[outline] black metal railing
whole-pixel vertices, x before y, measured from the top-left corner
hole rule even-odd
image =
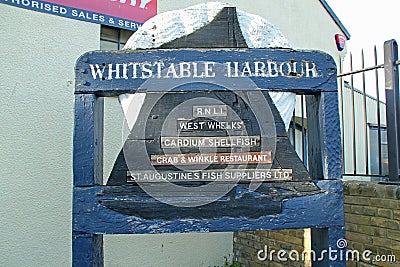
[[[339,68],[338,83],[341,124],[343,160],[343,176],[348,179],[356,179],[386,181],[399,181],[400,135],[400,108],[399,75],[397,68],[400,63],[398,59],[398,48],[395,40],[385,42],[383,59],[378,57],[378,50],[375,45],[371,56],[366,57],[363,49],[359,58],[355,58],[353,54],[349,54],[347,59],[341,58]],[[296,104],[289,130],[289,137],[299,156],[307,167],[307,119],[305,115],[305,104],[304,96],[298,95],[296,99]],[[358,62],[359,67],[355,68],[354,60]],[[370,66],[365,66],[368,59]],[[384,63],[379,63],[380,59]]]
[[[343,72],[343,65],[340,66],[340,72],[338,76],[341,116],[343,156],[343,176],[355,177],[359,176],[376,177],[384,179],[387,173],[383,159],[385,157],[382,153],[382,134],[382,129],[386,129],[386,125],[381,121],[383,116],[381,106],[385,102],[381,102],[381,94],[384,89],[381,83],[382,79],[379,70],[383,68],[383,64],[378,64],[377,49],[375,45],[373,56],[374,65],[369,67],[365,67],[365,57],[364,50],[361,51],[361,69],[354,70],[354,60],[352,52],[349,55],[349,71]],[[351,105],[346,108],[345,103],[349,103],[343,98],[347,95],[345,90],[350,90]],[[373,170],[371,159],[377,158],[377,172]],[[368,74],[373,83],[367,85],[366,78]],[[373,138],[372,130],[377,130],[377,135]],[[372,147],[377,147],[376,154],[372,153]],[[351,129],[348,129],[348,119],[351,123]],[[372,105],[367,104],[368,100],[374,101]],[[374,113],[376,120],[371,122]],[[356,81],[361,88],[357,90]],[[351,137],[351,143],[345,139]],[[370,94],[367,94],[367,86],[369,90]],[[355,113],[361,113],[358,117]],[[371,124],[374,124],[374,128],[371,128]],[[352,160],[347,159],[352,156]],[[350,113],[346,112],[350,109]],[[346,133],[350,130],[350,134]]]

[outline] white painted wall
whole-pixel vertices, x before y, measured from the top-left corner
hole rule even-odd
[[[71,266],[71,213],[72,191],[72,157],[74,66],[77,58],[86,51],[99,49],[99,26],[97,25],[35,12],[0,4],[0,57],[1,61],[0,76],[0,190],[0,266]]]

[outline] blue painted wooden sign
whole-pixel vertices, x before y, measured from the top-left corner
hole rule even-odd
[[[90,52],[79,58],[76,67],[74,149],[73,248],[74,263],[79,266],[86,259],[90,259],[90,264],[102,264],[102,234],[129,234],[191,232],[214,232],[298,228],[322,228],[323,247],[333,246],[338,239],[344,237],[343,194],[340,181],[341,175],[341,147],[335,62],[329,55],[316,51],[299,51],[284,49],[188,49],[175,50],[161,49],[157,50],[113,52]],[[139,92],[147,93],[143,106],[108,179],[107,184],[103,185],[103,97]],[[309,141],[308,145],[310,168],[306,169],[289,142],[284,124],[268,93],[276,91],[306,94]],[[248,181],[258,181],[257,187],[250,186]],[[341,261],[334,266],[344,266],[345,262]],[[215,182],[213,187],[206,187],[209,182]],[[225,194],[215,196],[216,190]],[[166,187],[167,182],[176,187]],[[268,143],[273,137],[274,145]]]
[[[251,90],[255,88],[271,91],[289,90],[296,92],[336,91],[336,66],[332,57],[325,53],[312,51],[297,51],[286,49],[234,49],[196,50],[190,49],[191,50],[142,50],[126,52],[91,52],[82,56],[77,63],[76,92],[83,93],[93,93],[105,95],[109,94],[133,92],[147,92],[169,90],[162,87],[163,83],[167,85],[172,81],[183,83],[188,81],[192,83],[191,87],[180,87],[173,89],[177,91],[200,90]],[[230,88],[222,88],[215,84],[216,79],[229,80]],[[237,82],[243,78],[249,78],[254,84],[243,88],[243,84]],[[154,79],[153,86],[143,83],[149,79]],[[193,83],[198,82],[198,87]],[[205,82],[209,86],[204,86]]]

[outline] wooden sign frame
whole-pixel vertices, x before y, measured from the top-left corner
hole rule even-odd
[[[212,232],[312,228],[312,250],[320,254],[335,249],[339,255],[345,255],[344,248],[337,246],[337,242],[344,238],[344,206],[341,178],[342,169],[340,128],[338,106],[336,67],[333,59],[327,54],[315,51],[298,51],[287,49],[249,49],[241,30],[235,7],[225,7],[204,27],[190,34],[161,45],[159,50],[150,50],[119,52],[91,52],[84,55],[78,60],[76,67],[75,108],[75,120],[73,158],[74,183],[73,188],[73,210],[72,241],[74,266],[103,266],[103,234],[131,234],[193,232]],[[169,65],[179,63],[187,67],[191,61],[203,64],[203,77],[194,84],[197,74],[194,70],[186,82],[191,82],[190,88],[182,86],[174,91],[181,93],[204,90],[205,80],[208,92],[228,91],[220,86],[212,86],[214,77],[212,72],[213,62],[226,66],[229,90],[250,91],[256,89],[265,93],[273,91],[298,93],[306,95],[309,167],[307,172],[287,139],[285,128],[276,109],[274,116],[276,130],[285,141],[278,141],[277,147],[282,148],[279,158],[287,168],[293,162],[293,176],[308,176],[306,180],[264,184],[264,192],[251,191],[238,184],[221,201],[228,200],[233,209],[223,209],[218,201],[196,208],[178,208],[156,201],[133,186],[102,185],[103,175],[103,120],[104,112],[103,97],[116,96],[125,93],[148,92],[169,90],[158,80],[153,87],[142,86],[149,75],[149,62],[153,62],[157,68],[159,58]],[[321,261],[314,261],[312,266],[346,266],[345,257],[335,258],[326,257]],[[284,202],[274,200],[268,193],[277,188],[281,191],[290,192]],[[128,68],[143,60],[148,60],[142,73],[127,73]],[[180,79],[184,83],[186,78],[182,71],[179,75],[171,66],[170,77],[157,77],[161,79]],[[248,87],[234,81],[239,75],[244,75],[256,85]],[[113,203],[120,207],[126,202],[130,203],[128,213],[112,208]],[[157,213],[141,205],[150,203],[156,208]],[[159,73],[157,69],[151,73],[156,77]],[[304,71],[297,71],[302,63]],[[196,211],[197,217],[188,219]],[[316,191],[306,192],[311,188]],[[192,196],[186,196],[188,201]]]
[[[74,174],[73,195],[73,266],[103,266],[103,234],[137,234],[187,232],[220,232],[258,230],[268,230],[296,228],[313,228],[313,249],[317,251],[336,247],[337,240],[344,237],[344,220],[343,197],[341,178],[341,145],[338,106],[336,67],[332,58],[324,53],[313,51],[298,51],[283,49],[221,49],[195,50],[164,50],[117,52],[91,52],[82,56],[78,61],[76,67],[75,112],[75,123],[73,147],[73,170]],[[256,218],[245,217],[187,220],[180,218],[172,220],[162,220],[163,216],[147,219],[121,214],[102,205],[102,201],[108,201],[105,192],[113,190],[113,186],[102,185],[103,175],[103,120],[104,112],[103,97],[117,96],[123,93],[137,93],[143,80],[137,79],[104,80],[94,79],[92,66],[122,63],[141,58],[148,61],[158,57],[180,59],[198,59],[200,54],[202,61],[241,57],[248,61],[264,58],[295,62],[309,60],[318,66],[320,74],[316,80],[282,76],[277,79],[256,77],[255,82],[258,88],[263,91],[293,92],[306,95],[307,107],[309,150],[309,172],[317,185],[324,193],[288,199],[283,205],[282,213],[273,216],[267,215]],[[345,266],[345,261],[341,260],[332,261],[328,259],[320,266]],[[219,87],[211,90],[221,90]]]

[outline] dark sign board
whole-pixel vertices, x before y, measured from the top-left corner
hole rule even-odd
[[[177,91],[200,90],[250,90],[255,88],[264,89],[271,91],[292,90],[297,92],[317,90],[327,91],[335,89],[336,66],[332,57],[325,53],[306,51],[297,51],[286,49],[245,49],[239,50],[229,49],[199,50],[170,50],[140,50],[127,53],[107,52],[94,52],[86,54],[80,58],[76,67],[79,71],[77,78],[77,91],[83,93],[96,92],[99,87],[102,94],[116,90],[120,93],[144,91],[165,91],[170,89],[171,81],[180,83],[189,82],[193,84],[189,87],[181,87],[173,89]],[[238,82],[248,77],[253,83],[245,85]],[[223,88],[215,80],[220,78],[219,82],[224,82],[225,87],[229,84],[229,88]],[[149,88],[149,79],[159,85]],[[146,86],[142,86],[146,80]]]
[[[232,183],[257,182],[298,181],[309,177],[302,163],[297,159],[281,154],[282,147],[289,149],[285,128],[281,119],[265,90],[272,91],[289,90],[300,93],[317,91],[336,92],[336,70],[333,58],[324,53],[283,49],[184,49],[176,50],[161,49],[155,50],[120,52],[90,52],[80,58],[76,66],[76,93],[93,93],[101,95],[143,92],[148,93],[141,109],[135,126],[133,126],[121,152],[121,161],[115,165],[107,184],[112,185],[121,185],[135,183],[174,182],[228,182]],[[128,113],[136,108],[133,101],[130,106],[126,108]],[[282,158],[277,158],[275,151],[278,140],[280,144],[277,154]]]

